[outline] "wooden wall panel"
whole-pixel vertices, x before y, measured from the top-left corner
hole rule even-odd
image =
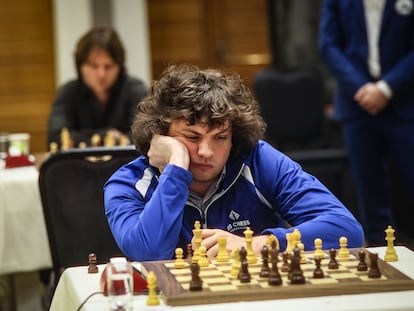
[[[250,87],[256,73],[270,63],[270,57],[267,4],[267,0],[148,0],[149,21],[152,63],[153,75],[156,79],[168,63],[183,62],[191,62],[203,67],[218,67],[239,72]]]
[[[205,50],[204,46],[205,40],[203,1],[197,0],[148,0],[148,16],[150,32],[152,69],[154,78],[157,78],[159,75],[168,64],[174,62],[184,62],[199,63],[203,61]]]
[[[31,136],[31,153],[47,151],[46,134],[46,123],[55,92],[53,37],[51,0],[18,0],[12,1],[0,0],[0,117],[0,131],[9,133],[28,132]]]

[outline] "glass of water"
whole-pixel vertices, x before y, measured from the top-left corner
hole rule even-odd
[[[109,305],[111,311],[133,311],[133,269],[131,263],[127,261],[125,257],[112,257],[110,261],[106,270],[107,276],[107,285]]]

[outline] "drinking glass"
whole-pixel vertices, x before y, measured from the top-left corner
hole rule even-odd
[[[109,305],[109,309],[112,311],[133,311],[133,305],[133,269],[131,263],[127,261],[125,257],[112,257],[110,261],[106,270],[107,276],[107,285]]]

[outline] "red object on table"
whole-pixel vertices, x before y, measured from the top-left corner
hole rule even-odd
[[[133,268],[134,292],[134,295],[147,294],[148,292],[147,281],[145,277],[139,270],[134,267]],[[107,287],[107,266],[106,266],[101,275],[100,282],[101,291],[103,291],[105,296],[109,295],[108,294]],[[123,282],[121,282],[118,290],[121,292],[124,290],[123,287]]]
[[[7,155],[6,159],[5,160],[5,168],[13,168],[17,167],[30,166],[35,164],[33,162],[29,160],[28,156],[26,155],[13,156]]]

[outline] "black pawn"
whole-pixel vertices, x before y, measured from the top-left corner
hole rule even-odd
[[[278,270],[277,264],[278,262],[278,251],[276,248],[272,248],[270,252],[271,256],[272,269],[271,270],[269,273],[268,280],[268,284],[273,286],[282,284],[282,279]]]
[[[199,267],[198,263],[194,262],[190,264],[191,274],[192,277],[190,283],[189,290],[192,291],[201,291],[202,289],[202,281],[199,275],[200,271],[200,267]]]
[[[265,245],[264,245],[261,252],[262,256],[262,265],[260,273],[260,277],[268,277],[269,275],[269,271],[270,269],[268,264],[269,252],[268,247]]]
[[[368,269],[368,267],[366,263],[366,255],[365,251],[361,250],[358,252],[359,262],[357,266],[357,271],[367,271]]]
[[[239,253],[241,264],[239,275],[238,277],[241,283],[248,283],[251,281],[251,277],[249,271],[248,271],[247,252],[245,248],[243,247],[242,246],[239,252]]]
[[[187,245],[187,249],[186,247],[187,254],[186,258],[188,262],[191,262],[192,260],[193,252],[192,248],[192,244],[190,243],[188,244]]]
[[[284,272],[288,272],[290,271],[289,258],[289,254],[287,252],[283,252],[285,253],[282,253],[282,262],[281,271]]]
[[[336,259],[336,255],[337,253],[335,249],[330,249],[329,253],[330,255],[330,260],[328,264],[328,268],[331,269],[338,269],[339,267],[338,263]]]
[[[314,259],[316,267],[313,273],[313,278],[324,278],[324,273],[322,269],[321,268],[321,258],[318,256],[317,255]]]

